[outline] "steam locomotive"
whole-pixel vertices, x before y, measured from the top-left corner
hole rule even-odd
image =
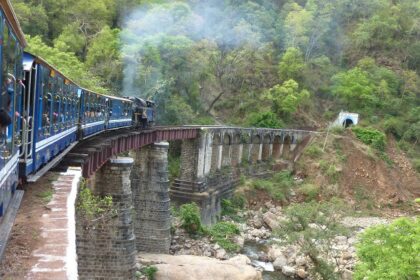
[[[38,172],[54,159],[66,153],[79,141],[96,135],[104,131],[130,127],[146,129],[152,126],[155,120],[155,111],[153,102],[134,97],[125,98],[113,96],[103,95],[79,86],[42,58],[23,51],[26,44],[25,39],[13,10],[8,0],[0,0],[0,19],[2,28],[0,28],[1,49],[0,98],[0,221],[9,205],[20,179],[34,181]]]

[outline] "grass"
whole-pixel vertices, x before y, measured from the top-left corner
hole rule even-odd
[[[303,184],[299,189],[299,190],[305,197],[305,201],[308,202],[314,200],[316,200],[318,196],[320,191],[320,187],[316,185],[312,184]]]
[[[229,252],[236,252],[240,249],[239,245],[234,243],[231,239],[240,233],[239,229],[234,223],[228,222],[218,222],[212,227],[208,230],[208,234],[210,235],[214,242],[218,243],[224,249]]]
[[[53,190],[51,189],[47,189],[49,190],[46,190],[42,192],[37,194],[38,197],[41,198],[44,203],[47,204],[52,200],[53,194]]]
[[[318,147],[318,145],[312,144],[310,146],[305,149],[304,154],[308,156],[313,159],[318,158],[322,155],[323,152],[321,148]]]

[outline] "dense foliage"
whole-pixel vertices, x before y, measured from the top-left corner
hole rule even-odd
[[[359,112],[365,124],[394,135],[402,149],[414,159],[419,156],[420,117],[420,0],[280,0],[256,0],[248,1],[226,0],[195,1],[189,0],[170,1],[166,0],[43,0],[12,0],[25,33],[30,35],[28,50],[42,56],[82,85],[99,91],[123,95],[136,95],[154,99],[157,103],[159,122],[163,124],[209,124],[215,121],[233,124],[269,127],[293,127],[324,126],[329,117],[342,109]]]
[[[418,279],[420,276],[419,265],[420,267],[420,258],[419,254],[420,248],[420,219],[401,218],[388,225],[381,225],[368,229],[361,235],[359,243],[357,247],[357,255],[359,259],[355,272],[355,279],[365,279],[369,280],[382,279]]]

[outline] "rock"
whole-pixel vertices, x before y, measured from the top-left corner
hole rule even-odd
[[[287,260],[285,256],[283,255],[281,255],[277,257],[273,263],[274,268],[277,270],[281,270],[283,266],[286,266],[287,264]]]
[[[347,244],[347,237],[345,236],[336,236],[334,239],[336,243],[340,245],[344,245]]]
[[[255,228],[258,229],[262,227],[263,225],[263,221],[261,216],[257,214],[258,215],[255,215],[251,221],[251,225]]]
[[[238,245],[239,245],[240,248],[243,248],[245,240],[244,237],[240,236],[235,236],[235,238],[233,240],[234,243]]]
[[[220,249],[220,245],[216,243],[213,248],[215,250],[216,250]]]
[[[305,257],[301,256],[300,256],[296,258],[295,262],[297,266],[305,266],[307,265],[307,261]]]
[[[304,279],[308,277],[308,274],[305,269],[301,268],[299,268],[296,272],[296,273],[300,278]]]
[[[230,263],[239,264],[246,264],[250,265],[251,263],[251,261],[246,255],[240,254],[233,257],[228,260]]]
[[[346,251],[344,251],[341,256],[343,259],[348,260],[352,258],[352,254],[350,252]]]
[[[353,272],[347,269],[344,269],[343,273],[342,271],[342,275],[341,279],[344,280],[352,280],[353,278]]]
[[[249,232],[252,236],[260,238],[263,238],[265,234],[265,231],[263,230],[258,229],[254,229]]]
[[[262,280],[261,272],[258,271],[253,267],[247,264],[249,260],[244,256],[236,257],[229,260],[223,261],[206,257],[198,256],[176,256],[161,254],[143,254],[139,256],[140,258],[140,262],[150,260],[154,261],[157,269],[155,276],[155,280],[195,280],[199,279],[214,280],[224,279],[235,280]]]
[[[282,273],[287,276],[294,276],[296,272],[296,269],[294,267],[288,266],[283,266],[282,269]]]
[[[270,261],[275,261],[278,257],[283,256],[284,256],[281,250],[278,246],[274,245],[270,247],[267,254]]]
[[[278,227],[279,226],[278,217],[277,215],[272,212],[265,212],[267,213],[263,214],[263,220],[266,225],[272,230]]]
[[[227,259],[227,254],[225,250],[226,249],[220,248],[222,249],[216,250],[215,256],[217,259],[221,259],[222,260]]]

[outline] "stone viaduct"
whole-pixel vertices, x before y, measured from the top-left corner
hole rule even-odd
[[[110,133],[93,138],[80,144],[65,157],[61,165],[70,166],[81,165],[86,183],[96,195],[112,197],[117,214],[104,223],[86,224],[83,216],[76,215],[76,245],[78,260],[79,279],[135,279],[136,251],[169,253],[171,222],[170,203],[180,204],[194,201],[200,206],[203,223],[209,224],[216,221],[221,209],[221,200],[231,195],[241,175],[266,176],[276,170],[287,168],[298,158],[301,151],[315,132],[299,130],[247,128],[208,126],[186,126],[171,128],[157,128],[146,131],[137,131],[129,130]],[[170,143],[176,140],[181,140],[180,175],[171,186],[168,177],[168,151]]]

